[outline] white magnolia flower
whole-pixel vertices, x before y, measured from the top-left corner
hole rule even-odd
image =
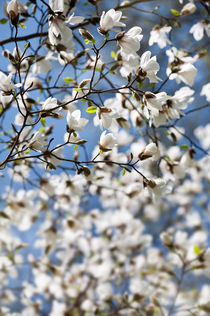
[[[180,110],[186,109],[189,102],[190,103],[195,99],[191,96],[194,94],[194,90],[190,89],[189,87],[185,86],[176,91],[173,97],[170,97],[166,102],[166,106],[164,107],[164,111],[167,115],[169,119],[178,118],[181,116],[179,115],[184,115],[184,113]]]
[[[32,71],[35,74],[44,74],[50,71],[50,70],[52,66],[51,62],[49,61],[51,58],[51,54],[48,53],[47,56],[44,57],[44,56],[38,58],[36,62],[35,62],[33,66]]]
[[[195,129],[194,133],[195,135],[199,140],[200,141],[203,148],[208,149],[210,148],[210,136],[209,138],[210,132],[210,123],[205,126],[199,126]]]
[[[122,65],[120,69],[120,72],[121,76],[126,77],[131,73],[137,69],[139,65],[139,59],[140,61],[139,55],[135,53],[131,54],[127,54],[122,50],[121,49],[120,54],[122,60],[120,62]]]
[[[112,149],[117,144],[116,139],[113,135],[112,133],[108,133],[107,135],[105,130],[101,135],[100,137],[99,148],[104,151],[108,151]]]
[[[32,149],[40,151],[44,151],[46,146],[48,142],[47,143],[47,138],[44,134],[39,131],[37,131],[33,136],[28,145],[29,148]]]
[[[51,8],[54,12],[58,11],[59,12],[63,12],[64,10],[64,0],[49,0],[49,4]]]
[[[143,77],[143,78],[145,77],[149,78],[150,82],[152,83],[156,83],[157,81],[161,79],[156,76],[158,75],[156,75],[160,68],[160,67],[157,61],[156,60],[156,56],[153,56],[151,59],[151,53],[150,51],[146,51],[141,57],[140,62],[140,67],[141,68],[137,69],[137,76],[139,73],[140,78]]]
[[[74,15],[71,15],[67,21],[62,13],[58,12],[50,16],[49,21],[49,26],[48,35],[50,43],[55,46],[59,44],[63,45],[65,47],[63,50],[68,52],[72,52],[74,48],[74,45],[72,31],[69,27],[66,26],[67,23],[72,24],[79,23],[83,21],[85,19],[82,17],[74,17]]]
[[[149,44],[149,46],[151,46],[155,43],[157,43],[160,48],[164,48],[167,44],[168,42],[170,45],[171,41],[167,38],[166,34],[170,32],[172,28],[171,27],[166,25],[162,27],[160,25],[156,25],[152,30],[150,33]]]
[[[101,34],[105,34],[115,26],[121,27],[125,27],[126,26],[124,23],[120,22],[121,16],[122,16],[122,12],[120,11],[116,11],[113,9],[111,9],[107,12],[103,11],[100,20],[100,28],[98,29]]]
[[[159,157],[159,151],[156,144],[155,143],[151,143],[147,145],[139,155],[140,156],[138,156],[140,160],[144,160],[152,157],[155,159],[158,159]]]
[[[196,75],[197,71],[197,70],[194,65],[193,65],[190,63],[181,63],[181,64],[177,66],[174,69],[175,71],[176,72],[171,74],[170,79],[176,79],[177,83],[180,83],[181,81],[188,85],[193,86],[194,82],[194,79]]]
[[[21,84],[13,84],[11,80],[12,74],[11,74],[7,76],[2,72],[0,72],[0,90],[2,90],[0,97],[2,104],[5,107],[8,103],[12,101],[13,97],[12,92],[12,90],[17,88],[21,86]]]
[[[159,115],[159,111],[161,111],[163,105],[169,97],[167,95],[165,92],[162,92],[155,94],[151,92],[145,92],[144,96],[144,100],[145,106],[143,109],[144,114],[149,120],[150,114],[148,111],[148,110],[151,112],[152,116],[157,116]]]
[[[204,19],[204,20],[201,21],[197,23],[192,26],[189,32],[192,34],[193,34],[194,39],[197,41],[198,41],[202,39],[204,35],[204,30],[209,38],[210,36],[210,23],[208,23],[208,21]]]
[[[53,169],[55,169],[55,166],[59,165],[62,161],[63,156],[62,151],[63,153],[63,147],[59,147],[57,148],[50,153],[47,152],[45,155],[46,160],[49,164],[50,162],[50,167]]]
[[[116,37],[121,48],[124,53],[129,54],[133,54],[137,52],[140,48],[140,42],[143,37],[143,35],[141,35],[142,30],[140,27],[136,26],[132,28],[127,32],[125,34],[124,32],[118,33]]]
[[[194,3],[192,2],[188,2],[182,9],[180,13],[182,16],[185,15],[191,14],[195,12],[197,8],[196,7]]]
[[[48,116],[53,116],[55,118],[63,118],[63,114],[62,113],[58,113],[60,110],[60,108],[58,108],[57,99],[52,97],[48,97],[44,102],[41,102],[42,106],[42,112],[41,116],[43,117]]]
[[[203,86],[200,94],[201,96],[205,96],[208,102],[210,102],[210,82],[204,85]]]
[[[68,127],[70,131],[79,131],[83,130],[86,125],[88,122],[88,120],[84,118],[81,118],[81,112],[80,110],[76,110],[72,112],[68,111],[67,116],[67,121]]]

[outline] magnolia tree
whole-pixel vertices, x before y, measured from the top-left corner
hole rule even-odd
[[[210,316],[210,265],[208,196],[209,170],[210,124],[206,121],[210,98],[210,86],[205,69],[208,65],[207,55],[210,26],[208,19],[210,9],[209,0],[152,1],[148,0],[112,1],[94,0],[81,1],[73,0],[31,0],[27,2],[13,0],[2,4],[1,30],[0,115],[1,204],[0,219],[0,315],[51,316],[107,315],[150,316]]]

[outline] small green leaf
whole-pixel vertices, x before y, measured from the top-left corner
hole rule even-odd
[[[83,89],[80,88],[75,88],[74,91],[79,92]]]
[[[168,131],[164,131],[164,134],[167,136],[169,136],[169,132]]]
[[[40,97],[37,97],[37,101],[40,102],[41,98],[40,100]]]
[[[97,110],[98,109],[94,106],[91,106],[87,108],[86,112],[92,114],[96,112]]]
[[[89,44],[89,40],[87,39],[84,40],[84,41],[86,45]]]
[[[25,154],[25,155],[29,153],[30,153],[31,150],[29,149],[23,153]]]
[[[8,20],[6,18],[2,18],[1,20],[0,18],[0,24],[6,24]]]
[[[176,9],[171,9],[171,13],[175,16],[179,16],[180,15],[179,11],[175,10]]]
[[[73,136],[76,138],[77,137],[77,133],[75,132],[73,132]]]
[[[22,24],[24,23],[19,23],[19,26],[25,29],[27,28],[26,25]]]
[[[197,246],[195,245],[193,248],[195,254],[199,256],[201,253],[201,249]]]
[[[106,33],[105,38],[108,39],[109,35],[109,33]]]
[[[45,132],[44,128],[40,128],[40,132],[43,133]]]
[[[29,55],[28,60],[34,61],[35,59],[35,57],[34,56],[30,56]]]
[[[74,147],[74,151],[76,151],[78,147],[78,145],[75,145]]]
[[[133,92],[131,97],[129,98],[131,99],[135,97],[135,93]]]
[[[126,172],[125,167],[122,172],[122,176],[124,176]]]
[[[74,81],[71,77],[66,77],[62,79],[67,83],[70,83]]]
[[[188,145],[186,144],[184,144],[179,146],[181,147],[179,148],[184,149],[188,149]]]
[[[30,47],[30,42],[28,42],[24,47],[25,51],[26,50]]]
[[[45,126],[46,121],[45,123],[45,118],[43,116],[40,121],[41,121],[42,126],[45,127],[46,125]]]
[[[113,50],[111,53],[111,56],[114,60],[116,58],[116,54]]]

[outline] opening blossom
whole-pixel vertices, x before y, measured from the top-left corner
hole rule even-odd
[[[199,41],[203,38],[204,34],[204,30],[209,38],[210,36],[210,23],[206,22],[208,21],[204,19],[203,20],[193,25],[190,30],[189,33],[193,34],[193,36],[196,41]]]
[[[156,75],[160,68],[160,67],[157,61],[156,60],[156,56],[153,56],[151,59],[151,53],[150,51],[146,51],[141,57],[140,62],[140,66],[137,70],[136,73],[140,80],[145,78],[144,77],[150,78],[149,79],[151,83],[156,83],[156,82],[161,79],[156,76],[158,75]]]
[[[107,135],[105,130],[101,135],[99,145],[100,150],[105,151],[109,151],[115,146],[116,146],[117,142],[116,144],[116,139],[113,135],[112,133],[108,133]]]
[[[58,108],[57,99],[52,97],[50,97],[46,99],[45,102],[42,102],[42,107],[43,113],[42,111],[41,117],[51,116],[55,118],[63,118],[63,114],[58,112],[61,110]]]
[[[160,48],[164,48],[167,44],[168,42],[170,45],[171,41],[167,38],[166,34],[168,34],[171,30],[172,29],[171,26],[168,26],[166,25],[162,27],[160,25],[156,25],[152,30],[150,33],[149,44],[149,46],[151,46],[155,43],[157,43]]]
[[[121,32],[116,35],[116,39],[117,39],[119,46],[120,44],[121,50],[125,53],[129,54],[136,53],[140,48],[140,42],[143,37],[143,35],[141,35],[142,30],[141,27],[136,26],[132,28],[127,32]]]
[[[101,34],[105,34],[115,26],[121,27],[125,27],[126,26],[124,23],[120,22],[121,16],[122,16],[122,12],[120,11],[116,11],[113,9],[111,9],[107,12],[103,11],[103,12],[100,19],[100,26],[98,30]]]
[[[88,122],[88,120],[84,118],[81,118],[81,112],[80,110],[76,110],[72,112],[69,111],[67,114],[67,122],[69,131],[79,131],[83,130],[86,125]]]
[[[13,84],[11,81],[12,74],[11,74],[7,76],[2,72],[0,72],[0,90],[2,90],[0,97],[2,104],[5,107],[8,103],[12,101],[13,96],[12,94],[12,90],[17,88],[20,87],[21,84]]]

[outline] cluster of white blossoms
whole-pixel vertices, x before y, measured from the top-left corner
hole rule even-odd
[[[210,316],[210,261],[208,185],[210,181],[210,124],[206,121],[210,98],[210,83],[200,69],[204,69],[207,55],[207,42],[210,35],[209,12],[209,2],[204,0],[168,1],[164,7],[157,1],[144,6],[144,1],[119,1],[114,8],[106,9],[112,3],[95,0],[82,1],[48,0],[22,2],[11,0],[4,3],[5,18],[0,18],[0,28],[7,28],[8,38],[0,41],[3,55],[0,72],[0,178],[2,182],[0,197],[0,315],[9,316],[172,316]],[[135,26],[131,25],[130,9],[135,9]],[[180,41],[181,31],[187,36]],[[145,22],[144,14],[151,18]],[[202,45],[197,45],[202,39]]]

